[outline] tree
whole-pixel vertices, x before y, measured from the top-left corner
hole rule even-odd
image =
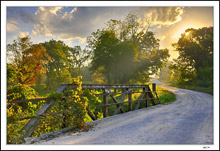
[[[69,50],[70,48],[61,41],[59,39],[58,41],[54,40],[50,40],[49,42],[45,42],[41,44],[46,48],[46,52],[50,55],[51,59],[49,63],[47,65],[46,81],[47,89],[49,90],[53,90],[60,86],[60,84],[67,83],[71,83],[71,75],[68,69],[70,65],[68,60]]]
[[[174,71],[176,71],[180,72],[179,81],[180,82],[185,83],[187,82],[191,84],[198,84],[202,86],[205,86],[212,85],[213,79],[213,27],[203,27],[205,28],[195,29],[191,28],[186,30],[185,31],[181,36],[178,41],[177,43],[173,44],[173,45],[179,53],[179,58],[175,59],[171,67]]]
[[[117,83],[118,80],[121,83],[126,83],[129,79],[130,71],[132,66],[134,55],[132,44],[127,42],[120,42],[120,41],[116,36],[114,32],[106,30],[105,32],[104,30],[100,32],[102,33],[96,33],[101,35],[100,36],[97,40],[98,41],[96,47],[93,51],[93,53],[91,65],[91,69],[96,72],[99,71],[106,76],[107,82],[109,85],[112,81],[112,79],[114,79],[114,83]],[[97,70],[100,69],[100,66],[102,70]]]
[[[13,68],[13,73],[16,74],[16,82],[22,84],[31,84],[35,82],[36,82],[37,78],[38,75],[47,73],[46,72],[46,64],[51,60],[50,56],[46,53],[46,49],[40,44],[32,44],[29,37],[24,37],[22,38],[20,37],[16,40],[15,40],[13,44],[8,44],[7,47],[7,51],[12,53],[13,57],[11,65],[6,66],[8,67],[8,71],[12,71],[10,68],[9,70],[9,68],[13,66],[14,70]]]
[[[69,50],[69,54],[68,58],[69,64],[70,62],[69,70],[72,76],[72,77],[76,77],[80,75],[81,73],[81,69],[84,65],[86,61],[88,61],[90,57],[91,51],[90,51],[86,49],[84,49],[82,50],[80,46],[75,46],[74,48],[70,48]]]
[[[17,80],[16,76],[17,78],[17,76],[15,68],[12,64],[8,63],[7,64],[7,87],[8,87],[17,83],[18,83]]]
[[[111,20],[107,22],[107,29],[99,29],[87,38],[88,46],[93,52],[92,57],[91,67],[92,71],[96,71],[98,68],[103,67],[102,73],[104,74],[107,79],[108,83],[111,83],[113,78],[115,83],[129,83],[129,81],[137,82],[138,81],[145,82],[149,79],[149,75],[156,73],[158,69],[162,67],[163,62],[169,57],[167,49],[159,49],[159,40],[154,37],[154,32],[148,31],[149,27],[143,24],[143,21],[139,20],[135,15],[131,15],[129,14],[124,21],[118,20]]]

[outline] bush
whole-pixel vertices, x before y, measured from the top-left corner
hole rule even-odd
[[[22,103],[14,103],[10,104],[9,102],[17,100],[24,100],[31,99],[37,97],[37,94],[35,90],[25,85],[17,84],[17,85],[9,87],[7,90],[7,143],[21,143],[21,140],[18,139],[21,137],[20,132],[23,126],[26,125],[29,120],[30,119],[19,120],[24,117],[29,117],[35,115],[35,114],[41,107],[44,103],[44,101],[42,101],[35,103],[30,102]]]
[[[9,102],[19,100],[24,100],[36,98],[38,95],[36,91],[32,88],[26,85],[18,84],[14,86],[10,86],[7,90],[7,102]],[[18,103],[16,104],[22,107],[22,109],[27,109],[28,106],[27,103]]]
[[[77,88],[73,90],[71,89],[65,91],[61,93],[58,93],[54,92],[49,95],[49,98],[52,98],[56,100],[56,101],[55,105],[51,108],[50,113],[47,114],[43,120],[42,124],[38,126],[37,130],[35,130],[33,135],[32,136],[36,137],[40,135],[41,134],[59,130],[66,127],[82,128],[86,127],[85,122],[89,122],[89,117],[88,117],[86,108],[89,108],[91,112],[95,112],[95,105],[101,101],[94,95],[89,91],[87,89],[83,90],[81,86],[82,82],[81,83],[81,78],[80,76],[78,77],[73,79],[73,84],[77,84]]]

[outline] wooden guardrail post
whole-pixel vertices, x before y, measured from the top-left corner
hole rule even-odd
[[[104,93],[103,91],[103,104],[106,105],[107,103],[107,94],[105,89],[103,89]],[[103,116],[106,117],[107,117],[108,112],[107,107],[108,106],[104,106],[103,109]]]
[[[155,100],[154,102],[155,99],[151,90],[149,86],[147,86],[147,91],[149,92],[147,92],[152,104],[152,105],[156,105]]]
[[[127,89],[128,93],[128,102],[129,102],[128,106],[128,110],[131,111],[132,109],[132,89]]]
[[[148,92],[147,94],[146,89],[144,86],[143,90],[144,94],[143,98],[147,99],[145,101],[145,106],[147,109],[148,105],[148,98],[147,100],[148,96]]]
[[[140,97],[138,98],[140,99],[137,103],[135,109],[136,111],[140,106],[140,102],[141,104],[142,98],[143,100],[146,94],[144,89],[143,87],[143,91]]]
[[[152,89],[155,93],[156,91],[156,83],[152,83]]]
[[[158,97],[156,90],[156,83],[152,83],[152,87],[154,94],[155,94],[159,104],[160,103],[161,103]]]

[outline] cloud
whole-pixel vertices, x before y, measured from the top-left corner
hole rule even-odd
[[[182,16],[184,12],[184,8],[182,7],[148,7],[141,7],[143,8],[138,8],[137,13],[144,18],[145,22],[149,22],[153,25],[155,25],[159,28],[161,28],[161,26],[169,26],[174,24],[182,20]]]
[[[61,40],[70,40],[77,41],[81,44],[86,42],[86,38],[93,32],[105,26],[105,23],[111,19],[121,19],[125,17],[129,12],[129,11],[135,9],[132,7],[30,7],[25,8],[23,7],[7,7],[7,18],[11,20],[13,19],[18,21],[21,28],[20,31],[27,31],[35,38],[42,38],[46,37],[48,38],[52,38],[56,37]],[[19,31],[16,33],[19,34]]]
[[[78,9],[74,8],[68,13],[67,11],[63,12],[62,11],[63,7],[39,7],[37,11],[35,13],[36,16],[35,17],[37,21],[34,25],[34,30],[32,30],[32,33],[35,35],[43,36],[50,36],[54,35],[58,36],[62,39],[67,39],[76,37],[82,35],[76,34],[80,32],[80,24],[76,26],[77,19],[76,21],[73,21],[73,18],[74,14],[77,10]],[[75,27],[74,25],[75,23]]]
[[[93,32],[105,26],[104,22],[105,23],[111,19],[124,19],[128,13],[137,15],[145,21],[145,25],[149,20],[153,26],[150,30],[163,30],[162,26],[163,27],[167,27],[176,23],[182,20],[182,16],[184,13],[184,7],[38,7],[32,8],[36,11],[32,11],[32,14],[30,10],[17,7],[15,8],[11,8],[7,10],[9,19],[19,20],[19,24],[22,23],[29,24],[29,30],[26,30],[26,25],[22,24],[22,31],[28,31],[34,37],[39,39],[42,38],[52,38],[56,37],[61,40],[79,42],[77,43],[81,44],[86,42],[86,37],[90,35]],[[18,25],[16,22],[12,25],[7,26],[8,30],[18,30]],[[161,37],[163,42],[169,37]],[[16,26],[13,29],[12,26]]]
[[[29,32],[19,32],[19,37],[25,37],[30,35]]]
[[[18,24],[16,20],[10,20],[12,21],[7,21],[7,32],[13,32],[19,30]]]
[[[73,8],[67,7],[69,8],[61,7],[39,7],[37,11],[35,13],[35,20],[34,29],[32,32],[33,34],[41,36],[50,36],[54,35],[59,36],[60,39],[72,39],[79,38],[81,42],[85,42],[85,38],[90,35],[93,31],[95,31],[99,28],[103,27],[105,22],[106,22],[116,16],[117,20],[118,19],[120,18],[117,16],[122,16],[128,13],[129,8],[125,11],[124,9],[108,7],[107,8],[103,7],[80,7],[76,8],[72,7]]]
[[[70,13],[66,12],[65,12],[61,18],[63,19],[61,20],[67,20],[71,21],[73,17],[73,12],[74,14],[77,10],[76,6],[75,8],[72,9]]]

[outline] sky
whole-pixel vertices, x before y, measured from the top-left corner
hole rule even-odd
[[[171,45],[175,43],[183,32],[188,28],[199,28],[213,26],[213,7],[142,7],[73,7],[38,7],[7,7],[7,22],[6,26],[7,34],[6,33],[7,40],[7,44],[11,44],[19,35],[20,37],[29,35],[32,42],[37,43],[48,41],[52,39],[64,41],[68,46],[73,47],[78,45],[84,48],[86,45],[86,39],[93,32],[106,26],[105,23],[111,19],[123,20],[129,13],[133,14],[147,22],[151,21],[151,26],[150,30],[155,33],[156,38],[160,39],[160,49],[168,48],[171,56],[170,59],[176,58],[178,54]]]

